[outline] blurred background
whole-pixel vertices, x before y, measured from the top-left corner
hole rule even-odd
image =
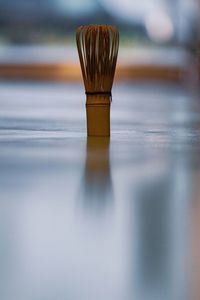
[[[20,0],[0,0],[0,62],[2,66],[0,75],[5,77],[20,76],[30,77],[45,76],[63,79],[80,79],[80,72],[73,65],[78,63],[75,45],[75,31],[78,26],[86,24],[114,24],[120,29],[120,49],[119,62],[122,67],[119,71],[121,77],[169,77],[173,79],[185,74],[194,62],[193,57],[197,53],[198,25],[198,0],[145,0],[141,1],[123,0]],[[43,74],[37,74],[38,69],[24,70],[23,65],[33,63],[54,64],[60,64],[60,70],[43,70]],[[4,64],[18,64],[17,68],[11,69]],[[62,64],[67,64],[73,72],[68,72],[66,68],[62,68]],[[157,66],[156,70],[152,70],[152,66]],[[20,70],[18,65],[22,64]]]
[[[178,0],[174,1],[168,0],[154,0],[150,1],[144,0],[139,2],[128,0],[123,1],[105,0],[40,0],[23,0],[11,1],[1,0],[0,4],[1,44],[53,44],[70,42],[73,37],[76,27],[82,24],[100,23],[105,24],[109,23],[117,25],[120,29],[123,43],[129,45],[132,41],[136,44],[150,45],[157,43],[168,45],[186,45],[190,49],[194,49],[197,36],[197,28],[198,12],[197,1],[193,0]]]
[[[200,156],[199,37],[199,1],[193,0],[0,0],[0,300],[200,300]],[[89,139],[86,132],[85,95],[75,41],[75,32],[78,25],[91,24],[115,24],[120,30],[120,49],[113,91],[113,99],[111,107],[111,139]]]

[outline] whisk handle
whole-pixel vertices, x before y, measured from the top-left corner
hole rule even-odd
[[[99,95],[105,96],[109,96],[112,102],[112,92],[101,91],[87,92],[86,90],[85,94],[88,96]]]

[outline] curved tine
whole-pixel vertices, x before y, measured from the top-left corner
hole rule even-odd
[[[102,34],[101,55],[101,73],[102,77],[101,84],[101,89],[106,91],[110,89],[110,77],[109,79],[110,62],[109,58],[110,46],[109,29],[107,26],[103,26],[102,29]]]
[[[112,77],[114,81],[114,77],[116,66],[116,61],[117,55],[116,57],[117,46],[117,42],[116,44],[117,40],[117,33],[116,29],[113,29],[113,49],[112,64],[113,65],[112,72]]]
[[[97,61],[98,61],[98,81],[99,89],[100,91],[104,90],[102,89],[103,83],[103,68],[104,52],[104,47],[103,32],[104,28],[103,26],[99,26],[99,45]]]
[[[82,71],[86,91],[111,91],[113,82],[116,65],[119,43],[119,32],[114,26],[94,25],[88,26],[80,26],[77,30],[77,37],[76,35],[78,49]]]
[[[100,80],[100,76],[99,75],[101,70],[100,69],[99,54],[99,27],[96,27],[95,32],[95,37],[94,41],[93,50],[94,73],[95,90],[100,90],[99,87]]]
[[[102,89],[106,90],[109,89],[109,77],[107,76],[109,71],[109,57],[110,45],[109,41],[108,28],[106,27],[104,27],[103,38],[103,62],[102,75],[103,73],[102,80]]]
[[[103,26],[99,26],[97,27],[98,37],[98,46],[95,48],[97,49],[95,54],[96,66],[96,79],[95,90],[97,90],[101,91],[102,81],[102,63],[103,55],[102,51],[103,47],[102,40],[102,34]]]
[[[107,76],[110,79],[108,80],[107,81],[107,86],[106,88],[110,90],[111,90],[112,86],[112,66],[113,68],[112,63],[112,54],[113,48],[114,44],[113,46],[112,33],[112,29],[109,25],[107,33],[108,35],[108,58],[107,56],[108,61]]]
[[[117,57],[118,51],[118,30],[114,27],[111,28],[112,36],[112,42],[113,44],[112,49],[112,53],[111,62],[112,66],[110,70],[110,77],[112,80],[111,87],[113,84],[114,77],[116,66]]]
[[[92,52],[92,48],[91,50],[93,39],[93,28],[88,26],[85,38],[86,51],[87,63],[88,79],[88,87],[89,91],[91,91],[92,85],[93,74],[92,61],[92,56],[91,58]]]
[[[84,60],[85,74],[86,86],[86,90],[88,90],[88,68],[87,55],[86,42],[87,30],[87,26],[85,26],[82,32],[82,37],[81,41],[82,45],[82,49]]]
[[[82,30],[82,26],[78,28],[76,34],[76,38],[78,51],[81,67],[84,81],[84,85],[85,83],[85,71],[83,58],[82,54],[81,39]]]
[[[113,57],[115,57],[118,51],[118,31],[116,30],[114,30],[113,33],[114,46],[114,50]]]
[[[112,27],[111,26],[110,31],[111,46],[110,55],[110,63],[113,67],[114,60],[115,50],[115,46],[114,31]],[[111,66],[110,71],[110,76],[114,75],[113,74],[113,69]]]
[[[83,49],[84,57],[86,72],[87,80],[88,78],[88,64],[89,66],[87,55],[87,43],[88,45],[87,38],[87,32],[88,28],[86,27],[85,26],[82,37],[82,41]],[[88,79],[87,81],[87,86],[88,84]]]
[[[86,52],[85,37],[85,33],[87,29],[87,26],[83,26],[81,30],[80,40],[81,50],[82,60],[83,64],[82,66],[84,71],[83,73],[85,88],[87,91],[88,81],[88,72]]]
[[[120,31],[116,30],[116,57],[118,55],[119,47],[119,32]]]
[[[102,26],[97,26],[96,28],[96,32],[95,47],[95,72],[95,90],[98,91],[98,90],[101,91],[102,79],[102,42]]]
[[[85,48],[84,37],[85,33],[85,29],[84,27],[81,33],[81,47],[83,59],[84,76],[85,87],[87,90],[87,62],[85,52]]]
[[[96,26],[90,26],[88,33],[88,59],[89,67],[90,85],[90,89],[93,90],[94,90],[95,78],[95,53],[94,49],[95,47],[96,31]]]
[[[119,32],[117,31],[115,31],[114,39],[115,47],[115,51],[113,57],[113,64],[114,68],[113,73],[113,80],[114,78],[114,77],[116,66],[118,54],[119,44]]]
[[[110,78],[108,79],[110,80],[106,79],[107,84],[106,89],[110,91],[111,91],[112,86],[111,85],[112,80],[110,76],[110,71],[112,67],[112,66],[111,62],[112,63],[110,59],[110,50],[112,46],[112,37],[110,35],[110,30],[111,29],[107,28],[106,36],[107,40],[107,66],[108,64],[107,69],[107,76],[105,77]]]
[[[101,27],[100,28],[100,44],[99,51],[100,49],[99,58],[99,72],[101,77],[99,81],[100,81],[100,91],[104,90],[104,78],[103,78],[105,75],[105,70],[104,72],[105,66],[105,39],[104,35],[105,35],[104,31],[104,26],[103,26]]]
[[[113,35],[113,28],[111,25],[110,30],[110,38],[111,42],[110,51],[110,68],[109,72],[110,80],[110,89],[112,89],[113,81],[113,67],[114,69],[113,63],[114,49],[115,47]]]
[[[91,83],[93,82],[96,83],[95,77],[96,73],[95,71],[96,65],[96,50],[95,52],[96,46],[96,40],[97,32],[97,28],[93,26],[91,29],[90,40],[90,69],[91,67],[90,71]],[[93,87],[94,89],[94,85],[93,83]]]
[[[116,44],[115,59],[115,64],[116,64],[118,56],[119,48],[119,32],[117,29],[116,34]]]
[[[102,78],[101,74],[102,64],[102,26],[97,26],[96,28],[97,36],[96,34],[95,49],[95,84],[95,91],[101,91],[101,82]]]
[[[115,61],[116,59],[118,54],[119,42],[119,32],[117,31],[114,32],[114,38],[113,36],[114,40],[114,52],[113,57]]]
[[[98,83],[99,85],[99,75],[100,71],[99,58],[98,60],[99,54],[99,27],[96,27],[96,37],[94,45],[94,68],[96,68],[96,71],[94,73],[95,77],[94,75],[94,81]],[[95,88],[98,89],[98,87]]]
[[[105,32],[104,36],[105,48],[104,53],[105,57],[104,72],[105,76],[104,77],[104,87],[106,90],[110,90],[110,79],[108,75],[109,75],[110,65],[109,55],[110,49],[110,42],[109,31],[108,27],[105,27]]]

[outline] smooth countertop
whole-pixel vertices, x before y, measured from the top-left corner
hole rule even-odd
[[[2,82],[0,84],[0,264],[0,300],[134,300],[178,300],[199,299],[200,295],[198,280],[200,273],[200,148],[200,100],[197,93],[182,86],[153,83],[128,83],[114,85],[111,120],[111,139],[87,139],[85,123],[85,96],[82,84],[57,84],[29,82]]]

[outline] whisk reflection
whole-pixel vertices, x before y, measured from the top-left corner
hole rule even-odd
[[[84,200],[84,207],[94,209],[106,208],[107,204],[111,202],[113,197],[112,186],[112,181],[110,167],[109,147],[110,143],[110,139],[105,137],[91,137],[87,139],[86,153],[86,157],[83,182],[82,193]]]

